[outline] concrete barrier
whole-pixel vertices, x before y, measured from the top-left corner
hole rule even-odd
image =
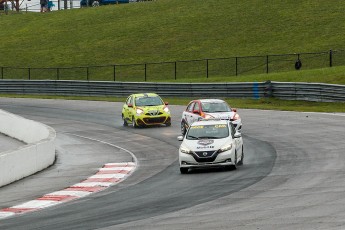
[[[0,110],[0,133],[2,133],[26,143],[26,145],[14,150],[5,151],[0,154],[0,187],[33,174],[46,168],[54,163],[55,159],[55,143],[56,133],[54,129],[41,123],[34,121]]]

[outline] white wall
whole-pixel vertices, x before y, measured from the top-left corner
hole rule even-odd
[[[8,184],[42,170],[53,164],[55,159],[55,143],[56,133],[54,129],[41,123],[34,121],[0,110],[0,133],[3,133],[9,136],[27,143],[28,144],[15,150],[6,151],[0,154],[0,187]]]

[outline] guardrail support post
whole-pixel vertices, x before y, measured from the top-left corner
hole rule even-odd
[[[206,59],[206,78],[210,77],[209,76],[209,61],[210,60]]]
[[[272,82],[269,80],[267,80],[264,84],[264,97],[273,97],[273,89]]]
[[[4,70],[3,72],[4,67],[1,67],[1,75],[3,80],[4,78],[3,74]]]
[[[254,99],[259,99],[260,98],[259,91],[259,84],[256,82],[254,82],[253,85],[253,95]]]
[[[57,79],[58,81],[60,79],[59,74],[60,76],[59,72],[59,68],[57,68]]]
[[[28,70],[28,79],[31,80],[31,72],[29,67]]]
[[[145,83],[147,80],[147,66],[146,62],[144,66],[145,72]]]
[[[269,71],[269,57],[267,54],[266,59],[266,72],[268,75]]]
[[[330,67],[332,67],[333,62],[332,64],[333,59],[332,61],[333,57],[333,52],[332,50],[329,51],[329,55]]]

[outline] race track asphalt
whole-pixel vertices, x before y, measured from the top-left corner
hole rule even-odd
[[[344,190],[345,116],[341,114],[324,114],[238,109],[244,123],[243,132],[245,148],[245,164],[237,170],[199,170],[186,175],[180,175],[178,167],[177,156],[180,115],[185,106],[171,106],[173,121],[172,127],[157,127],[138,129],[122,126],[121,117],[121,103],[79,101],[16,99],[0,98],[0,105],[2,109],[42,122],[56,129],[58,136],[57,146],[58,152],[58,159],[55,165],[39,173],[0,189],[0,208],[8,207],[69,186],[91,175],[105,163],[134,160],[128,154],[105,143],[123,147],[134,153],[138,160],[138,168],[127,180],[106,190],[81,199],[43,210],[0,220],[0,229],[341,229],[345,228],[345,196]]]

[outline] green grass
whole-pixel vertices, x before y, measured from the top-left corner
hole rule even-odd
[[[345,67],[342,66],[338,67],[326,68],[320,69],[316,69],[300,71],[282,72],[266,74],[245,75],[235,76],[210,76],[207,79],[206,76],[201,77],[189,78],[183,78],[175,80],[171,79],[163,79],[157,81],[172,82],[264,82],[268,80],[280,82],[305,82],[310,83],[315,82],[333,84],[345,84],[345,77],[344,75],[345,71]]]
[[[238,59],[239,75],[234,77],[234,59],[214,61],[209,61],[210,75],[206,78],[205,61],[189,63],[177,62],[177,80],[174,79],[174,64],[154,65],[147,65],[147,81],[188,82],[261,82],[268,80],[286,82],[320,82],[336,84],[345,84],[345,53],[344,48],[345,26],[345,2],[305,0],[297,3],[292,1],[234,0],[157,0],[155,1],[58,11],[42,14],[36,13],[0,15],[1,24],[0,33],[0,66],[40,68],[45,67],[52,67],[52,69],[31,69],[31,79],[55,79],[58,75],[56,67],[69,67],[164,62],[213,58],[252,56],[318,52],[332,50],[344,51],[334,56],[334,68],[322,68],[329,65],[329,55],[302,55],[303,70],[297,71],[292,68],[297,56],[276,57],[270,56],[269,74],[263,74],[266,70],[265,57]],[[230,104],[240,108],[251,108],[308,111],[333,111],[344,112],[344,103],[320,103],[295,101],[231,99]],[[98,68],[59,69],[60,79],[86,80],[86,72],[89,71],[89,80],[113,80],[113,66]],[[120,66],[116,68],[116,81],[144,81],[144,65],[136,66]],[[27,79],[28,69],[4,69],[5,78]],[[171,103],[187,103],[190,99],[172,99]],[[98,98],[98,100],[124,100],[122,99]],[[97,98],[81,98],[92,100]]]
[[[157,0],[157,1],[107,6],[59,11],[43,14],[38,13],[1,15],[1,41],[0,66],[35,67],[65,67],[154,62],[242,56],[326,51],[330,49],[344,49],[343,43],[345,22],[345,2],[338,2],[306,0],[297,4],[291,1],[281,1],[269,2],[262,0],[253,1],[249,0],[238,1],[232,0]]]

